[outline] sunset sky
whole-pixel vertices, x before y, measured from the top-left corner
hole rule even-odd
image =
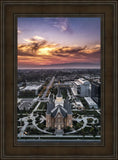
[[[48,69],[57,68],[100,68],[100,59],[101,53],[100,49],[101,39],[100,34],[101,36],[101,29],[100,18],[84,18],[86,17],[79,18],[75,18],[57,17],[53,18],[49,17],[41,18],[31,18],[19,17],[17,22],[17,42],[18,44],[17,49],[18,65],[18,69],[35,69],[50,68]]]

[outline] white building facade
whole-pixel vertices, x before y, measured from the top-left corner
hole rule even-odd
[[[74,93],[75,94],[80,96],[81,97],[91,97],[91,85],[89,81],[84,79],[85,78],[79,78],[79,79],[73,82],[73,85],[72,90]]]
[[[84,98],[86,101],[89,107],[89,108],[93,108],[97,109],[98,107],[98,105],[93,101],[91,97],[84,97]]]
[[[20,95],[26,95],[31,94],[35,96],[37,96],[39,91],[42,86],[43,85],[27,85],[26,87],[21,89],[19,92]]]

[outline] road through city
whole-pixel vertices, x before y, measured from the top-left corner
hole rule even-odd
[[[47,94],[48,91],[52,85],[55,79],[55,76],[53,76],[51,80],[47,86],[47,87],[42,97],[43,98],[45,98]]]

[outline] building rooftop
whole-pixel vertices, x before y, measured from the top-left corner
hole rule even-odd
[[[84,97],[84,98],[87,102],[89,105],[98,105],[90,98],[92,97]]]
[[[75,103],[79,106],[83,107],[83,105],[81,101],[75,101]]]
[[[49,103],[47,105],[47,112],[45,113],[50,114],[51,114],[51,111],[56,108],[55,107],[54,103],[52,99],[50,99]]]
[[[84,79],[85,78],[79,78],[78,81],[82,84],[86,84],[91,83],[89,81]]]
[[[17,103],[20,103],[22,99],[18,98],[17,99]]]
[[[58,111],[59,112],[64,116],[62,117],[66,117],[68,113],[69,114],[72,114],[70,102],[69,104],[69,101],[67,97],[66,100],[65,100],[63,105],[60,104],[56,105],[54,104],[53,100],[50,100],[48,104],[47,105],[47,112],[45,113],[50,114],[51,114],[52,117],[55,117]]]
[[[58,88],[57,97],[62,97],[60,89],[60,86],[58,84]]]
[[[51,112],[52,117],[57,117],[55,116],[59,113],[61,113],[63,117],[66,117],[67,115],[67,111],[60,105],[58,105],[58,106],[54,108]]]
[[[30,86],[31,85],[27,86],[23,89],[24,91],[27,90],[36,90],[40,88],[42,86],[40,85],[32,85]]]
[[[81,84],[78,80],[74,82],[76,85],[81,85]]]
[[[24,102],[22,103],[18,106],[19,110],[25,110],[23,109],[28,110],[32,107],[32,106],[31,102]]]
[[[89,81],[84,79],[85,78],[80,78],[74,82],[76,85],[89,84],[91,83]]]

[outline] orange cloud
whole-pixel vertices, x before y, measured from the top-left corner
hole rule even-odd
[[[27,64],[38,65],[48,65],[65,63],[82,62],[99,62],[100,60],[100,45],[96,44],[93,48],[90,48],[86,46],[84,47],[76,46],[67,46],[63,47],[58,44],[49,43],[49,42],[40,37],[36,36],[34,38],[28,39],[26,43],[18,45],[18,64],[21,65]]]

